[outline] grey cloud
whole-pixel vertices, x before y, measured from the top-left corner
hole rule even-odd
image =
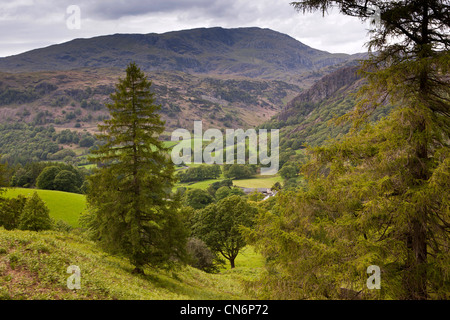
[[[128,16],[136,16],[150,14],[154,13],[171,12],[190,10],[197,10],[207,8],[214,10],[218,3],[226,1],[208,0],[192,0],[188,1],[176,0],[160,0],[144,1],[140,0],[118,1],[107,1],[103,0],[94,2],[90,1],[84,1],[81,5],[87,14],[100,19],[113,20]]]

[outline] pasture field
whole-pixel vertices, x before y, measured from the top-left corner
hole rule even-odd
[[[253,178],[247,179],[233,180],[233,185],[240,187],[251,188],[270,188],[277,182],[283,183],[283,179],[279,176],[278,175],[268,176],[258,175]]]
[[[55,221],[62,220],[73,227],[78,227],[79,217],[82,212],[86,209],[86,198],[84,195],[59,191],[22,188],[7,188],[4,196],[11,198],[19,195],[30,196],[36,191],[40,197],[44,202],[50,211],[50,215]]]

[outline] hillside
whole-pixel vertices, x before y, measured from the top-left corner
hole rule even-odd
[[[95,69],[104,68],[115,68],[124,69],[129,62],[134,61],[145,71],[180,71],[192,74],[212,74],[266,79],[291,80],[296,78],[306,71],[316,70],[352,59],[348,54],[333,54],[311,48],[287,35],[269,29],[253,28],[226,29],[218,27],[215,28],[203,28],[170,32],[161,34],[116,34],[84,39],[76,39],[68,42],[47,47],[0,59],[0,71],[7,72],[55,71],[85,68]]]
[[[203,75],[193,75],[176,71],[152,71],[146,73],[153,84],[152,88],[155,93],[156,103],[161,105],[160,114],[166,122],[166,128],[172,130],[181,126],[185,128],[191,126],[194,120],[203,120],[206,127],[251,127],[266,121],[301,90],[299,86],[281,81],[237,78],[222,78]],[[23,122],[35,125],[52,125],[57,128],[86,129],[90,131],[97,129],[97,123],[107,117],[108,112],[104,105],[109,101],[109,94],[113,92],[119,77],[123,76],[123,70],[113,68],[105,69],[87,69],[64,71],[31,72],[14,74],[8,73],[0,73],[0,122]]]
[[[2,196],[6,198],[12,198],[21,195],[29,197],[35,192],[37,192],[39,196],[43,201],[50,211],[49,213],[51,218],[56,222],[60,220],[75,228],[79,226],[79,217],[86,209],[86,199],[85,195],[72,193],[53,190],[44,190],[24,188],[7,188],[5,193]]]
[[[189,299],[208,300],[253,299],[252,295],[245,292],[243,282],[255,276],[255,266],[238,268],[234,270],[224,270],[218,274],[208,274],[191,267],[181,267],[177,270],[169,271],[150,269],[146,270],[146,275],[135,275],[131,272],[133,268],[125,259],[105,254],[92,242],[71,233],[61,233],[53,231],[39,232],[12,230],[7,231],[0,228],[0,300],[36,300],[153,300],[182,300]],[[80,290],[70,290],[67,286],[68,273],[67,269],[71,264],[80,267]]]
[[[220,28],[201,28],[157,34],[117,34],[84,39],[78,39],[0,59],[0,123],[13,123],[22,122],[34,125],[51,125],[57,128],[93,132],[97,130],[97,124],[108,116],[105,106],[119,78],[130,61],[135,61],[153,83],[156,103],[161,105],[160,115],[166,121],[167,134],[177,128],[191,128],[194,120],[203,120],[205,128],[246,128],[258,126],[273,117],[304,89],[308,88],[323,76],[360,57],[360,55],[334,54],[311,48],[287,35],[269,29],[253,28],[224,29]]]
[[[311,88],[302,92],[288,103],[281,111],[270,120],[261,126],[264,128],[280,128],[280,144],[284,150],[290,148],[297,150],[306,144],[313,145],[318,145],[323,143],[327,140],[348,132],[350,124],[336,125],[332,120],[350,111],[354,108],[356,101],[355,95],[364,82],[357,73],[358,65],[354,64],[343,67],[325,76],[314,84]],[[379,109],[372,115],[372,119],[378,119],[388,113],[390,109],[388,107]]]

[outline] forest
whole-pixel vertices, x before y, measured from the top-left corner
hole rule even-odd
[[[79,147],[87,150],[95,144],[96,140],[94,136],[88,132],[78,132],[67,129],[57,132],[53,126],[35,126],[23,123],[13,123],[9,124],[0,124],[0,152],[2,156],[1,162],[6,163],[12,166],[17,165],[24,165],[31,162],[54,160],[63,160],[67,157],[67,162],[71,158],[75,158],[76,154],[71,148],[63,148],[62,145]]]

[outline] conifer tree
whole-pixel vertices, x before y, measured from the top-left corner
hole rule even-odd
[[[38,231],[51,229],[52,225],[51,219],[49,215],[49,210],[45,204],[36,192],[34,192],[31,198],[26,201],[21,214],[19,218],[19,223],[18,227],[22,230],[27,230]]]
[[[174,183],[174,169],[167,150],[158,138],[164,129],[164,123],[157,112],[161,107],[155,104],[154,95],[151,91],[151,83],[140,69],[133,62],[126,68],[126,77],[119,80],[115,92],[111,95],[112,103],[107,104],[111,118],[98,128],[103,132],[97,137],[104,142],[93,154],[92,159],[101,166],[90,179],[90,188],[87,197],[92,213],[90,226],[97,238],[109,251],[126,256],[135,267],[136,272],[142,273],[144,265],[165,266],[177,259],[183,259],[186,235],[177,212],[177,201],[171,197],[171,190]]]
[[[361,71],[368,83],[359,92],[359,101],[354,110],[341,120],[353,120],[353,130],[340,141],[310,150],[311,159],[301,170],[309,184],[306,191],[279,197],[277,205],[269,212],[260,216],[256,229],[247,233],[272,260],[279,273],[277,278],[267,282],[273,289],[275,283],[285,282],[278,287],[289,288],[289,292],[278,292],[281,297],[307,298],[312,297],[338,298],[340,288],[354,290],[369,298],[422,299],[447,298],[450,291],[449,264],[450,225],[449,206],[450,133],[449,32],[449,6],[447,1],[307,0],[292,4],[300,11],[326,11],[335,6],[344,14],[358,17],[363,20],[370,19],[377,9],[380,17],[371,30],[371,39],[368,44],[372,55],[363,64]],[[381,292],[371,291],[365,286],[366,270],[369,265],[378,265],[382,271]],[[372,111],[383,107],[387,102],[395,106],[390,115],[374,125],[366,122]]]

